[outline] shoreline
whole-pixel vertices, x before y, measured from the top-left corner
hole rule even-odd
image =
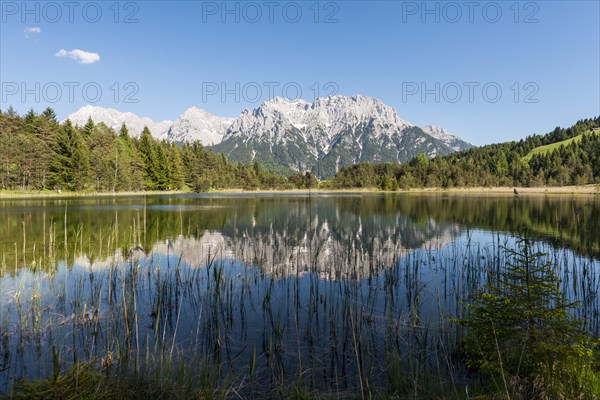
[[[240,189],[228,189],[211,191],[203,193],[196,193],[189,191],[152,191],[130,192],[67,192],[57,193],[53,191],[0,191],[0,199],[28,199],[32,198],[47,199],[98,197],[123,197],[164,196],[188,194],[293,194],[317,193],[321,194],[396,194],[400,195],[413,194],[490,195],[507,195],[514,196],[514,187],[476,187],[438,188],[418,188],[394,191],[384,191],[372,188],[334,189],[313,189],[257,190],[253,191]],[[600,185],[581,185],[583,186],[541,187],[517,187],[519,194],[552,195],[600,195]]]

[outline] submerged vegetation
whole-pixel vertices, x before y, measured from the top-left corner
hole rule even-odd
[[[550,204],[502,199],[475,204],[473,199],[400,199],[383,196],[350,196],[338,198],[216,198],[191,196],[178,199],[158,198],[140,206],[139,199],[50,201],[20,201],[3,202],[5,227],[3,242],[0,284],[0,391],[13,398],[318,398],[494,399],[499,398],[598,399],[598,364],[594,338],[598,336],[600,273],[597,260],[542,241],[516,241],[511,233],[526,224],[526,216],[548,211],[549,227],[559,223],[557,214],[573,209],[571,201]],[[497,227],[489,227],[460,213],[462,201],[466,210],[498,211]],[[588,218],[573,235],[593,226]],[[594,202],[581,212],[596,214]],[[511,229],[512,212],[519,216]]]

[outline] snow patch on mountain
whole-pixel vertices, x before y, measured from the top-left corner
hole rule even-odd
[[[221,142],[224,134],[235,118],[220,117],[216,116],[196,107],[192,107],[179,116],[175,123],[170,128],[166,134],[166,139],[170,142],[187,142],[200,141],[203,145],[208,146],[217,144]]]
[[[147,126],[153,136],[157,138],[163,137],[167,132],[173,123],[172,121],[168,120],[156,122],[146,117],[140,117],[130,112],[121,112],[115,109],[89,105],[87,105],[66,117],[75,125],[82,126],[86,124],[90,117],[95,124],[103,123],[118,133],[123,123],[127,126],[130,136],[134,137],[138,137],[141,133],[144,127]]]
[[[223,138],[223,142],[234,136],[242,135],[246,138],[263,137],[270,139],[279,138],[286,132],[294,129],[298,130],[290,120],[278,107],[274,107],[270,102],[266,102],[256,109],[252,111],[245,109],[231,124]]]
[[[440,129],[431,128],[428,133],[400,118],[395,109],[374,98],[360,95],[350,96],[330,96],[316,99],[312,104],[302,100],[290,100],[278,97],[263,103],[256,109],[243,111],[229,127],[221,142],[214,147],[215,152],[223,152],[233,161],[249,162],[255,159],[267,164],[276,163],[297,171],[311,170],[321,177],[331,176],[342,166],[360,162],[406,162],[420,152],[429,157],[451,153],[470,145]]]
[[[370,124],[378,127],[374,131],[378,134],[389,134],[394,131],[401,130],[412,125],[406,121],[402,120],[394,109],[377,99],[365,96],[357,95],[355,96],[330,96],[316,99],[312,104],[300,99],[290,100],[278,97],[263,103],[253,111],[245,110],[234,122],[229,128],[224,141],[235,135],[243,135],[249,138],[259,135],[276,136],[287,129],[294,128],[300,131],[307,140],[313,139],[318,147],[327,147],[335,136],[343,131],[349,126],[356,126],[362,124]]]
[[[419,152],[431,157],[474,147],[439,126],[431,125],[420,128],[400,118],[396,110],[375,98],[360,95],[320,97],[311,103],[301,99],[289,99],[277,97],[263,103],[255,110],[245,110],[235,118],[220,117],[195,107],[189,108],[174,121],[153,122],[150,118],[140,117],[132,113],[90,105],[83,107],[67,117],[76,125],[84,126],[90,116],[95,123],[103,123],[118,132],[123,122],[128,128],[131,136],[137,137],[146,125],[156,138],[179,143],[198,141],[206,146],[214,146],[215,151],[223,151],[234,161],[246,161],[253,160],[284,165],[293,170],[315,169],[319,176],[337,171],[341,166],[357,162],[407,161]]]

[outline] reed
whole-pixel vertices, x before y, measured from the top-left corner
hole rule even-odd
[[[83,240],[83,226],[65,230],[59,244],[54,220],[44,230],[44,243],[29,242],[25,228],[22,246],[14,245],[14,261],[3,250],[0,275],[0,386],[7,396],[26,398],[34,393],[46,396],[125,398],[254,398],[277,397],[311,398],[348,398],[467,399],[486,392],[481,376],[465,367],[460,358],[462,329],[449,320],[463,317],[465,305],[507,262],[501,247],[514,245],[513,237],[498,234],[492,243],[478,243],[472,232],[447,245],[435,244],[410,252],[374,242],[345,251],[325,247],[317,232],[308,230],[305,246],[287,243],[287,238],[253,240],[241,237],[230,244],[239,256],[235,259],[218,247],[206,252],[206,257],[193,264],[167,245],[167,253],[143,251],[144,237],[160,227],[148,227],[143,213],[135,212],[128,235],[129,248],[115,253],[113,244],[121,242],[117,221],[94,242]],[[564,295],[581,301],[573,313],[587,321],[586,328],[598,336],[600,270],[596,261],[538,242],[537,247],[555,267]],[[598,387],[597,374],[591,369],[584,384]],[[6,274],[7,264],[17,262],[16,274]],[[270,250],[275,245],[286,251],[273,257]]]

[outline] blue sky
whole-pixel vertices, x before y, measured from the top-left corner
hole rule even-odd
[[[42,2],[1,1],[0,55],[1,109],[11,105],[21,114],[32,108],[38,112],[49,106],[62,118],[88,103],[128,111],[157,120],[174,119],[188,107],[197,106],[217,115],[234,116],[245,108],[255,108],[272,94],[287,97],[299,96],[311,102],[316,95],[339,94],[346,95],[361,94],[376,97],[395,108],[401,117],[417,125],[437,124],[477,145],[517,139],[600,114],[600,1],[413,2],[409,1],[308,1],[208,2],[204,1]]]

